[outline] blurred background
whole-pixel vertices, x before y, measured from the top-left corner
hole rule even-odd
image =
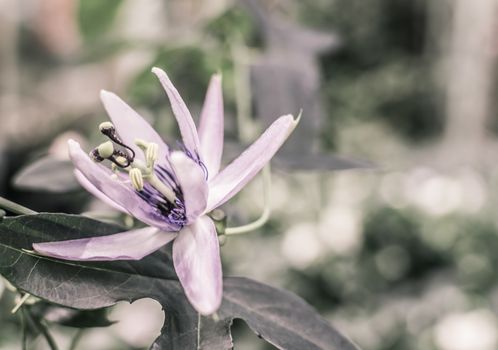
[[[271,202],[273,211],[270,222],[261,230],[242,236],[230,237],[222,249],[225,275],[244,275],[297,293],[364,349],[443,350],[489,350],[498,349],[498,166],[498,110],[497,106],[498,4],[497,0],[313,0],[152,0],[139,2],[131,0],[0,0],[0,195],[40,211],[114,215],[110,209],[76,186],[67,162],[66,139],[75,137],[88,151],[103,140],[96,127],[107,118],[99,100],[100,88],[116,92],[154,125],[173,147],[179,135],[167,99],[149,69],[156,65],[166,70],[194,115],[198,116],[211,73],[223,73],[227,143],[224,161],[228,162],[280,114],[304,112],[300,125],[273,163]],[[120,304],[108,312],[111,320],[120,321],[110,327],[85,330],[80,349],[145,349],[159,333],[163,318],[159,304],[147,299],[131,304]],[[263,208],[263,189],[259,178],[225,207],[231,227],[257,219]],[[0,349],[20,348],[19,316],[10,314],[15,294],[0,282]],[[237,349],[273,349],[250,332],[242,322],[235,322],[234,335]],[[56,324],[51,329],[64,349],[76,331]],[[37,339],[33,348],[45,349],[44,339]]]

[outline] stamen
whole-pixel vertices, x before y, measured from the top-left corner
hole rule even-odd
[[[152,169],[156,160],[158,159],[159,147],[156,143],[148,142],[142,139],[135,139],[135,144],[144,152],[145,156],[146,164],[147,168]]]
[[[144,187],[144,181],[142,173],[140,169],[134,168],[129,171],[129,176],[132,184],[134,188],[138,191],[142,191]]]
[[[124,144],[116,132],[114,125],[109,122],[104,122],[99,125],[99,130],[111,140],[104,143],[95,148],[90,154],[94,161],[100,162],[107,159],[113,163],[111,166],[113,173],[113,178],[118,178],[117,174],[121,168],[128,173],[131,184],[141,198],[145,200],[154,206],[173,223],[183,227],[185,221],[185,210],[182,200],[182,195],[174,176],[160,166],[154,166],[159,156],[159,148],[158,144],[140,139],[135,139],[135,144],[143,151],[145,158],[145,162],[140,159],[135,159],[136,154],[132,148]],[[116,149],[111,141],[125,148],[127,150]]]
[[[147,181],[169,201],[170,203],[175,204],[176,202],[176,195],[174,191],[168,187],[161,181],[158,179],[156,175],[152,173],[147,177]]]
[[[145,152],[146,163],[148,168],[152,168],[153,167],[155,162],[158,158],[159,146],[155,143],[149,143]]]
[[[135,142],[136,145],[144,151],[146,150],[149,143],[146,141],[142,139],[136,138],[134,142]]]

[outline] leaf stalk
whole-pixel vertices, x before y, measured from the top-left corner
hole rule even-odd
[[[264,208],[262,213],[260,217],[256,220],[251,223],[244,225],[236,227],[226,227],[224,234],[228,236],[233,235],[242,234],[250,232],[260,228],[267,222],[270,216],[271,212],[270,196],[271,182],[271,169],[269,164],[263,168],[263,194]]]
[[[30,209],[21,205],[6,199],[2,197],[0,197],[0,208],[2,208],[6,210],[15,214],[22,215],[26,215],[37,214],[37,212]]]

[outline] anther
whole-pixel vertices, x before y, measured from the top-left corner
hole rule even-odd
[[[134,188],[138,191],[142,191],[144,187],[144,182],[142,173],[139,169],[135,168],[134,168],[129,171],[129,176],[132,184]]]
[[[142,139],[141,139],[138,138],[134,141],[137,146],[145,152],[149,144],[149,143]]]
[[[155,143],[149,143],[147,147],[145,152],[146,164],[148,168],[153,168],[154,164],[158,157],[159,148],[157,144]]]

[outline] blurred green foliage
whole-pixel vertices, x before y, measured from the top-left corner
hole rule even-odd
[[[311,25],[338,32],[342,40],[342,46],[338,52],[323,57],[322,64],[324,75],[324,91],[329,111],[328,128],[337,128],[338,124],[346,122],[380,120],[386,122],[397,133],[408,141],[417,142],[433,139],[441,134],[444,124],[444,117],[438,105],[439,97],[433,78],[433,56],[428,55],[427,50],[431,44],[425,29],[428,17],[426,0],[403,1],[395,0],[370,0],[367,7],[362,0],[336,0],[301,4],[300,17]],[[334,141],[325,139],[326,143],[332,145]]]
[[[104,1],[94,0],[79,0],[78,16],[80,31],[83,37],[88,43],[92,43],[105,36],[106,31],[110,29],[120,6],[124,2],[121,0],[108,0]]]

